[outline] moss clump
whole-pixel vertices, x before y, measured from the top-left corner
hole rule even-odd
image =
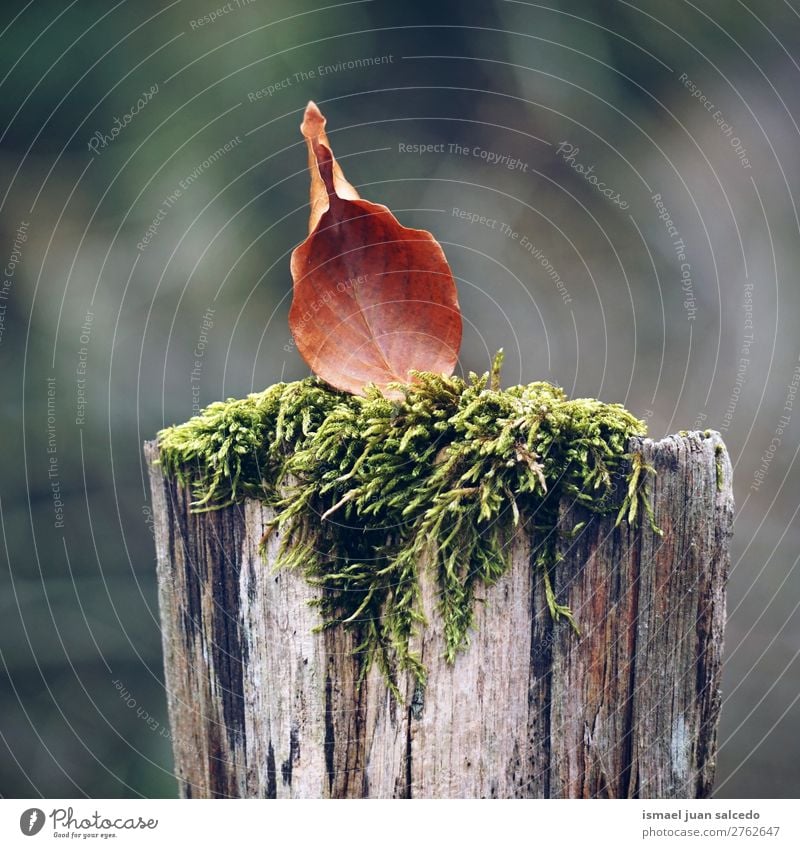
[[[552,616],[573,621],[569,609],[557,603],[552,589],[558,500],[564,495],[600,514],[613,509],[614,475],[627,469],[629,488],[618,517],[634,520],[648,469],[639,458],[625,455],[629,438],[645,434],[646,425],[620,406],[589,399],[569,400],[560,389],[542,381],[500,390],[498,356],[491,374],[464,379],[420,372],[414,385],[403,386],[404,400],[392,402],[373,389],[364,398],[341,393],[314,379],[279,384],[244,399],[215,403],[187,423],[160,431],[159,440],[162,469],[193,487],[196,510],[216,509],[252,496],[274,507],[283,539],[280,566],[297,568],[321,591],[318,602],[325,626],[338,625],[356,629],[363,672],[377,661],[393,688],[397,670],[410,669],[423,681],[424,670],[408,644],[413,631],[425,623],[420,609],[419,562],[433,562],[449,661],[468,644],[475,587],[495,582],[508,567],[511,535],[523,516],[534,523],[541,539],[534,563],[542,575]]]
[[[724,448],[722,444],[718,444],[715,448],[716,483],[717,491],[722,491],[724,486],[724,467],[723,462]]]

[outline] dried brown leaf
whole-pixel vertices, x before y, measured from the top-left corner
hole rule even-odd
[[[386,388],[389,382],[409,383],[412,370],[452,374],[461,342],[462,326],[455,282],[441,247],[429,232],[403,227],[387,207],[361,199],[353,186],[348,183],[334,157],[325,130],[325,119],[312,101],[307,106],[301,130],[307,142],[311,185],[311,207],[308,238],[294,251],[290,262],[295,291],[288,321],[298,349],[313,371],[333,386],[361,395],[368,383],[375,383],[389,395],[398,394]]]

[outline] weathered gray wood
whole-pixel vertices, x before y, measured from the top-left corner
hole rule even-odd
[[[714,773],[726,573],[733,512],[730,463],[718,434],[690,433],[656,442],[638,439],[633,445],[657,471],[651,498],[663,538],[644,527],[614,527],[614,517],[597,518],[571,503],[561,503],[556,593],[574,612],[582,633],[549,620],[539,574],[530,566],[537,536],[522,528],[513,541],[511,569],[496,585],[483,591],[470,647],[451,667],[442,659],[443,635],[435,612],[435,588],[423,570],[423,602],[430,624],[417,638],[429,680],[424,692],[410,680],[401,681],[403,703],[392,698],[376,669],[358,686],[352,636],[335,628],[313,635],[319,616],[307,603],[315,595],[298,574],[271,570],[280,539],[271,534],[265,562],[257,547],[271,516],[257,501],[197,516],[190,513],[188,492],[161,475],[152,442],[146,446],[153,497],[168,702],[180,794],[191,797],[704,797],[710,793]],[[582,520],[587,524],[575,537],[568,532]]]

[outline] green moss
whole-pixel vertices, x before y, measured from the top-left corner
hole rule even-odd
[[[724,484],[724,469],[723,462],[724,446],[721,444],[717,444],[715,448],[716,481],[717,491],[722,491]]]
[[[321,588],[318,602],[326,626],[342,625],[357,631],[363,672],[376,661],[393,687],[398,670],[411,669],[422,682],[425,671],[409,647],[410,638],[425,622],[420,607],[420,561],[433,561],[449,661],[468,644],[476,587],[495,582],[508,568],[511,536],[522,517],[534,523],[542,541],[535,555],[552,615],[574,623],[570,610],[557,602],[552,588],[558,501],[563,495],[600,514],[614,509],[614,475],[626,470],[629,486],[617,520],[635,521],[642,502],[650,510],[644,483],[650,470],[638,455],[625,455],[629,438],[645,434],[645,424],[620,406],[591,399],[568,400],[562,390],[542,381],[500,390],[498,357],[491,373],[464,379],[420,373],[416,384],[402,387],[404,401],[390,401],[373,389],[364,398],[341,393],[314,379],[279,384],[241,400],[214,403],[187,423],[163,430],[158,436],[163,471],[192,486],[197,510],[217,509],[251,496],[276,508],[275,527],[283,532],[279,566],[301,570],[308,582]]]

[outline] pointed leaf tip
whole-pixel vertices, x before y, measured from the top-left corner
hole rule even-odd
[[[326,120],[314,102],[309,100],[300,129],[303,136],[306,140],[308,151],[308,166],[311,178],[310,195],[309,233],[313,232],[322,216],[329,208],[332,197],[352,200],[360,198],[358,192],[346,179],[334,157],[325,129]]]
[[[301,125],[301,133],[306,138],[314,138],[325,126],[326,120],[320,111],[315,102],[310,100],[305,109],[303,121]]]

